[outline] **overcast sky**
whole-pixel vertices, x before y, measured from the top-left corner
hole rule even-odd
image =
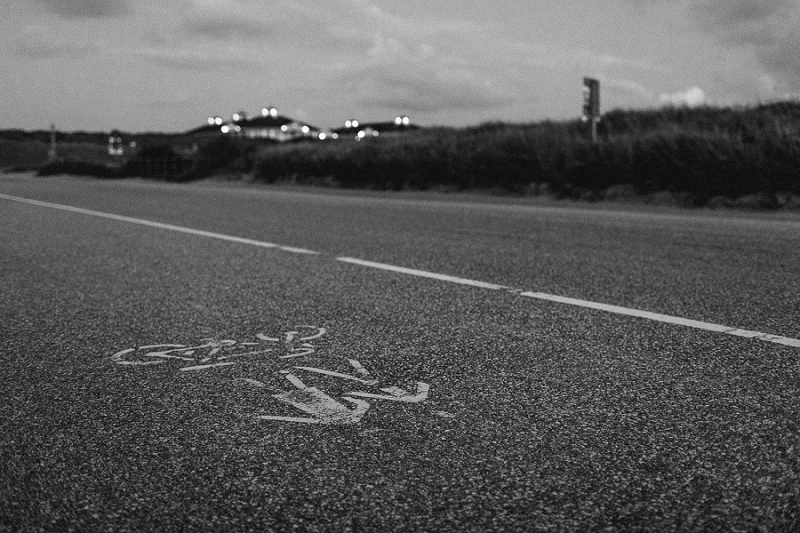
[[[210,114],[226,117],[241,109],[253,114],[272,104],[280,113],[323,127],[337,127],[347,119],[390,120],[400,113],[423,125],[471,125],[493,120],[520,122],[577,117],[580,113],[582,76],[601,79],[602,109],[656,107],[668,102],[735,104],[774,100],[800,94],[800,2],[794,0],[148,0],[5,0],[0,25],[0,66],[0,128],[47,129],[52,121],[62,130],[181,131],[204,124]]]

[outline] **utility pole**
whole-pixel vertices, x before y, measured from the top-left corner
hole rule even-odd
[[[599,80],[593,78],[583,77],[583,108],[582,121],[590,123],[591,137],[593,143],[597,143],[597,124],[600,119],[600,85]]]

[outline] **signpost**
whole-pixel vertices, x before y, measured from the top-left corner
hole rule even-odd
[[[590,123],[592,143],[597,142],[597,124],[600,119],[600,85],[599,80],[593,78],[583,77],[583,108],[582,121]]]

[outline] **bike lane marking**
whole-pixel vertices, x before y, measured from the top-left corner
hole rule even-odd
[[[337,261],[365,267],[388,271],[491,290],[503,290],[526,297],[608,312],[665,323],[758,340],[800,348],[800,339],[678,317],[596,302],[565,297],[539,292],[526,291],[497,284],[382,263],[347,257],[336,257]],[[114,220],[126,222],[157,228],[266,248],[275,248],[287,252],[321,256],[320,252],[299,248],[212,232],[86,209],[7,195],[0,193],[0,198],[8,200]],[[284,357],[296,357],[304,354],[298,354]]]
[[[297,325],[283,335],[270,336],[257,332],[256,337],[267,344],[224,339],[206,338],[188,345],[171,343],[149,344],[116,352],[110,358],[113,363],[129,369],[133,367],[150,367],[156,364],[172,363],[178,372],[216,370],[204,373],[217,379],[231,379],[235,382],[270,391],[272,398],[310,415],[305,417],[270,415],[258,415],[260,420],[329,425],[346,425],[359,424],[371,407],[371,403],[361,398],[416,404],[426,402],[431,388],[427,383],[416,381],[416,391],[410,392],[396,386],[380,387],[381,380],[376,378],[356,359],[344,358],[360,377],[333,370],[309,366],[297,366],[272,372],[268,369],[279,363],[284,356],[275,353],[279,348],[264,348],[264,346],[282,346],[285,351],[296,352],[295,342],[317,340],[327,333],[327,328],[310,325]],[[382,393],[359,390],[343,392],[337,399],[320,388],[306,385],[292,370],[358,383],[360,388],[369,387]],[[215,369],[236,365],[244,356],[272,354],[268,357],[260,357],[245,363],[243,370],[260,377],[266,372],[279,375],[294,387],[290,392],[265,383],[259,379],[226,374]],[[303,356],[315,353],[318,346],[302,342]],[[252,346],[261,346],[259,350],[251,351]],[[436,416],[445,416],[443,412],[437,411]]]
[[[81,208],[7,195],[0,193],[0,198],[13,201],[71,212],[145,226],[199,236],[265,248],[274,248],[291,253],[311,255],[319,255],[319,252],[303,248],[288,246],[283,246],[278,244],[197,229],[120,215]]]

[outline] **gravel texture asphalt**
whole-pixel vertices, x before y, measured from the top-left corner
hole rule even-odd
[[[564,532],[595,531],[800,531],[800,348],[525,298],[517,293],[457,285],[336,261],[344,256],[800,338],[800,219],[791,216],[539,206],[511,200],[453,201],[447,195],[367,194],[210,184],[179,185],[5,175],[0,178],[0,193],[318,251],[315,256],[221,240],[0,199],[0,531],[277,531],[476,531]],[[321,424],[262,417],[312,418]]]

